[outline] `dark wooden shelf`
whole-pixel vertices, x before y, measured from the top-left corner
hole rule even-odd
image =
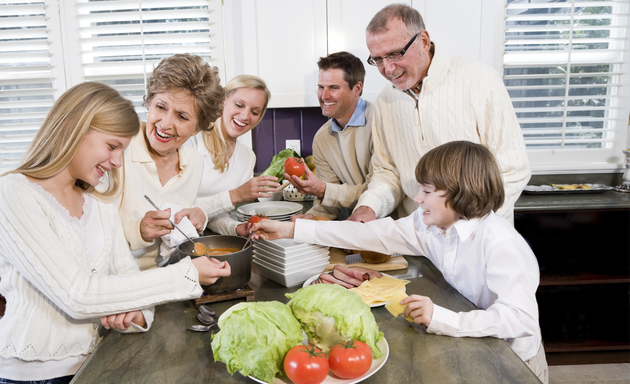
[[[576,285],[597,284],[607,284],[630,283],[630,275],[620,275],[602,274],[587,272],[577,272],[575,273],[543,273],[541,276],[540,286]]]
[[[544,341],[544,348],[547,353],[568,352],[579,352],[602,351],[617,351],[630,350],[630,343],[626,342],[620,342],[590,339],[585,339],[580,341]]]

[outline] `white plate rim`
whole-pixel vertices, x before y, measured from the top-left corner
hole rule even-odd
[[[313,276],[308,279],[303,283],[302,287],[306,287],[308,285],[313,281],[317,279],[317,277],[322,274],[320,273]],[[368,305],[372,308],[384,306],[386,302],[382,303],[370,304]],[[395,278],[393,276],[382,272],[380,272],[383,276],[387,276],[393,278]],[[406,286],[404,286],[401,288],[405,293],[406,291]],[[321,272],[323,273],[327,273],[332,271],[328,271],[326,272]]]
[[[353,379],[343,379],[332,376],[330,372],[325,380],[320,384],[356,384],[370,377],[380,370],[388,359],[389,355],[389,346],[384,336],[376,345],[384,352],[384,356],[378,359],[373,360],[370,369],[361,377]],[[281,377],[283,378],[275,377],[273,382],[271,384],[282,384],[293,383],[285,376]],[[270,384],[252,376],[247,376],[247,377],[258,383],[264,384]]]
[[[303,209],[302,205],[297,203],[284,201],[271,201],[267,202],[258,202],[246,204],[239,207],[236,211],[249,216],[248,212],[252,210],[257,211],[257,209],[265,209],[282,208],[288,209],[292,210],[289,212],[273,215],[275,216],[288,214],[297,212]]]

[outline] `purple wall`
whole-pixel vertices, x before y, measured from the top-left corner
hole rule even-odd
[[[263,119],[256,128],[252,130],[253,149],[257,157],[256,165],[254,171],[257,174],[263,172],[269,165],[273,156],[286,147],[286,140],[301,140],[301,156],[305,157],[312,154],[312,144],[313,138],[318,129],[329,119],[322,115],[320,107],[307,107],[305,108],[286,108],[268,109]]]

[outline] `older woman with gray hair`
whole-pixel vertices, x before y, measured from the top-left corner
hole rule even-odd
[[[203,172],[203,162],[199,153],[189,146],[182,146],[190,137],[202,131],[209,130],[212,122],[221,116],[225,90],[221,87],[217,68],[206,64],[201,57],[183,54],[179,54],[162,60],[154,70],[148,84],[145,104],[148,108],[147,122],[141,124],[140,133],[134,137],[124,155],[124,194],[119,208],[126,239],[141,270],[154,268],[167,261],[163,249],[160,253],[161,237],[169,235],[174,228],[169,219],[172,213],[168,210],[155,210],[144,198],[145,194],[160,207],[170,204],[184,208],[173,217],[176,225],[186,216],[199,233],[206,227],[207,217],[203,209],[194,206]]]

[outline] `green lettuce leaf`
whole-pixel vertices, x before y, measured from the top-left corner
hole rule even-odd
[[[300,157],[293,149],[288,148],[281,151],[277,154],[273,156],[272,160],[269,167],[260,175],[263,176],[274,176],[278,178],[277,182],[282,182],[284,173],[284,163],[288,158],[293,157]]]
[[[269,302],[249,302],[240,303],[232,307],[220,317],[218,323],[220,331],[212,336],[212,345],[214,360],[225,363],[230,374],[238,371],[244,376],[250,375],[268,383],[272,382],[279,371],[282,375],[283,358],[292,347],[302,343],[304,338],[300,325],[286,305],[276,301]]]
[[[291,294],[285,294],[291,299],[287,305],[292,309],[293,315],[297,318],[312,344],[316,345],[326,352],[337,343],[351,339],[363,341],[371,347],[374,358],[380,358],[384,354],[376,345],[383,337],[383,333],[379,331],[374,317],[369,306],[364,303],[358,294],[335,284],[317,284],[306,286]]]

